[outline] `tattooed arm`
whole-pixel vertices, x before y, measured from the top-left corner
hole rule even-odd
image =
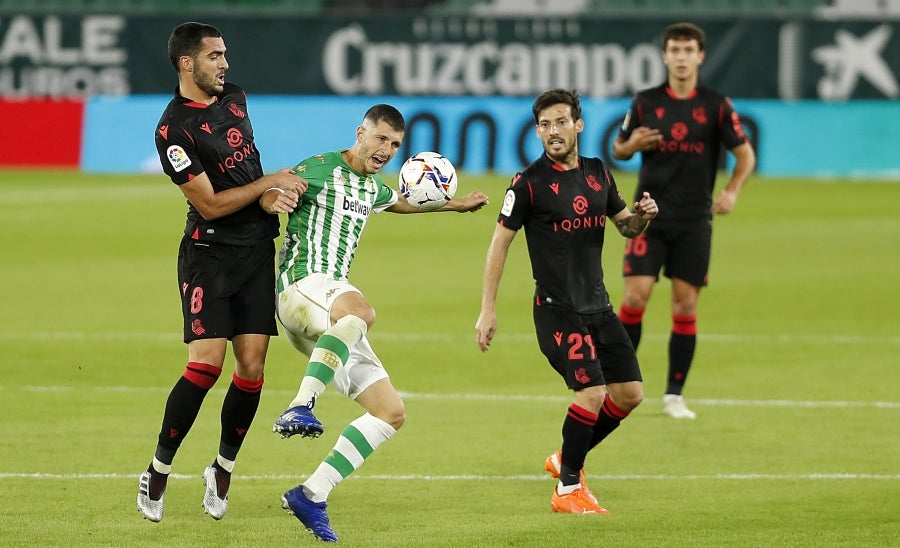
[[[627,207],[612,217],[619,232],[627,238],[633,238],[642,233],[649,224],[650,220],[656,216],[658,212],[658,208],[656,202],[650,197],[649,193],[644,192],[640,201],[634,203],[634,212],[629,211]]]

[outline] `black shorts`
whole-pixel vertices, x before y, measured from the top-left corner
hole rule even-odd
[[[565,380],[568,387],[576,391],[592,386],[643,380],[632,343],[618,318],[612,310],[594,314],[583,314],[544,304],[534,304],[533,315],[539,347],[551,365]]]
[[[275,315],[275,273],[274,269],[275,247],[273,242],[267,241],[254,246],[235,246],[217,243],[199,242],[185,236],[181,242],[178,258],[178,276],[184,322],[184,343],[199,339],[220,338],[231,339],[234,335],[251,334],[277,335]]]
[[[666,277],[680,279],[699,287],[707,286],[710,261],[712,226],[711,220],[703,219],[689,224],[659,225],[652,222],[645,232],[627,243],[623,263],[623,276],[645,275],[658,278],[661,268]]]

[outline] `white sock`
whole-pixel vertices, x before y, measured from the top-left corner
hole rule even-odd
[[[579,482],[575,484],[566,486],[561,483],[563,482],[558,482],[557,491],[558,495],[565,495],[570,494],[582,486]]]
[[[322,502],[326,500],[333,488],[361,466],[365,460],[376,448],[395,434],[396,430],[383,420],[366,413],[349,424],[341,434],[332,450],[316,470],[303,484],[312,493],[311,500],[315,502]]]
[[[154,456],[152,460],[152,466],[158,473],[163,474],[170,474],[172,469],[172,465],[163,463]]]
[[[230,473],[232,473],[235,465],[235,461],[226,459],[220,455],[217,455],[216,460],[219,466],[224,470]]]

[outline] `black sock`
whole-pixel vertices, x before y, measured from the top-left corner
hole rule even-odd
[[[696,334],[690,335],[680,334],[672,332],[670,336],[668,353],[669,357],[669,368],[666,393],[680,395],[685,384],[687,376],[691,366],[696,346]]]
[[[229,387],[224,400],[221,412],[221,433],[219,453],[223,458],[234,461],[256,414],[260,401],[263,378],[256,381],[247,381],[233,374],[232,382]]]
[[[216,470],[217,495],[219,498],[224,500],[227,496],[230,485],[231,476],[231,472],[225,470],[216,460],[211,464]]]
[[[178,449],[191,428],[198,414],[204,399],[209,390],[195,384],[183,376],[176,383],[169,395],[166,405],[155,456],[160,461],[167,464],[171,464]]]
[[[150,499],[155,501],[160,499],[164,493],[167,485],[168,474],[164,474],[156,471],[151,462],[148,470],[150,477],[148,494]]]
[[[573,485],[579,483],[584,461],[589,448],[594,427],[597,420],[597,415],[573,403],[568,409],[562,428],[562,459],[560,473],[560,480],[563,485]]]
[[[622,410],[615,406],[608,394],[602,406],[596,423],[593,430],[593,434],[590,447],[591,449],[597,445],[602,441],[619,426],[629,413]]]
[[[621,304],[618,316],[635,350],[637,349],[641,339],[642,331],[642,319],[645,309],[633,309],[624,304]]]

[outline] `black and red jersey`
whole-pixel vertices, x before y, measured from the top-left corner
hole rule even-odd
[[[729,98],[703,86],[697,87],[689,97],[681,99],[675,97],[668,85],[665,84],[636,93],[619,134],[621,138],[627,140],[635,128],[642,126],[660,130],[663,138],[656,149],[642,152],[642,163],[635,195],[636,199],[646,191],[654,198],[659,207],[659,213],[653,222],[657,224],[673,221],[690,221],[711,216],[712,195],[720,158],[720,143],[730,150],[748,141],[738,117]]]
[[[604,283],[601,259],[607,217],[621,212],[626,206],[608,169],[599,159],[580,157],[577,169],[566,170],[543,155],[514,178],[506,194],[498,220],[501,225],[516,231],[524,227],[528,250],[538,295],[545,302],[583,313],[603,312],[612,308]]]
[[[255,145],[252,127],[247,111],[245,92],[237,85],[226,83],[223,91],[211,105],[194,102],[181,96],[176,88],[175,96],[164,111],[155,131],[155,142],[163,169],[176,185],[184,184],[203,172],[207,174],[216,193],[251,183],[264,175],[259,152]],[[215,241],[235,245],[250,245],[277,237],[279,232],[278,216],[267,214],[255,201],[236,212],[212,221],[205,221],[190,201],[185,234],[197,240]]]

